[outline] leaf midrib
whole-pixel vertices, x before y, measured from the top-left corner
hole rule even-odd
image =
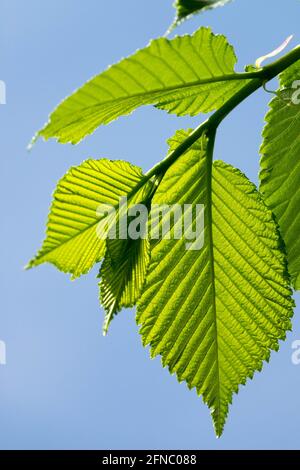
[[[85,228],[81,231],[77,233],[73,236],[64,241],[60,244],[54,248],[44,252],[41,256],[36,258],[34,261],[39,261],[49,254],[50,253],[54,253],[54,252],[75,239],[80,236],[87,231],[91,229],[104,220],[107,216],[103,216],[103,217],[98,219],[94,222],[90,224]],[[141,182],[137,182],[136,186],[133,188],[131,192],[127,194],[127,197],[128,203],[133,196],[143,187],[143,185],[147,183],[148,180],[144,175],[140,181]],[[117,203],[113,206],[115,209],[119,207],[119,203]],[[32,266],[30,262],[28,266]]]
[[[218,412],[216,426],[216,432],[218,436],[220,435],[222,430],[220,420],[221,401],[220,400],[221,391],[220,382],[220,366],[219,355],[218,330],[216,300],[215,270],[213,235],[212,196],[212,182],[213,160],[214,145],[215,141],[216,131],[213,131],[208,138],[206,157],[205,156],[207,165],[206,169],[207,181],[207,211],[208,227],[209,249],[209,256],[211,267],[212,292],[213,304],[213,312],[215,328],[216,346],[217,377],[218,396],[217,400],[218,404]]]
[[[257,78],[259,72],[254,72],[252,73],[235,73],[223,75],[222,76],[210,77],[206,79],[183,83],[183,84],[171,86],[164,88],[158,88],[151,90],[138,93],[130,94],[119,97],[112,99],[108,99],[104,101],[87,106],[78,108],[81,112],[87,110],[101,106],[110,103],[122,102],[123,100],[138,98],[149,95],[163,93],[163,94],[174,91],[184,89],[192,88],[208,84],[224,82],[229,81],[236,81],[249,80],[253,78]],[[58,111],[59,107],[64,105],[66,101],[73,98],[79,91],[85,92],[84,89],[78,89],[68,98],[60,104],[56,111]],[[64,115],[70,114],[74,114],[74,110],[66,113],[64,109]],[[87,86],[90,84],[89,82],[85,85]]]

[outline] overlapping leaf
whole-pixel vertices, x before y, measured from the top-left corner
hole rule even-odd
[[[173,26],[170,28],[172,29],[184,20],[193,14],[203,12],[210,9],[225,5],[227,3],[232,0],[175,0],[174,6],[177,12],[175,20]]]
[[[153,204],[205,204],[204,245],[201,250],[186,250],[186,239],[162,239],[152,247],[150,266],[144,291],[138,305],[137,320],[140,326],[144,345],[150,344],[152,357],[160,354],[164,365],[191,388],[195,387],[211,410],[217,436],[221,435],[233,394],[257,370],[261,370],[264,359],[268,361],[271,349],[278,350],[278,339],[284,339],[290,324],[293,305],[281,239],[271,211],[267,209],[255,187],[240,171],[220,161],[214,163],[212,169],[206,153],[206,143],[203,139],[177,160],[166,173],[153,199]],[[183,132],[177,134],[171,145],[177,146],[187,134]]]
[[[206,113],[218,108],[245,84],[245,80],[233,73],[236,60],[233,48],[228,43],[224,36],[213,34],[209,28],[201,28],[191,36],[183,36],[170,40],[163,38],[152,41],[148,47],[123,60],[88,82],[60,104],[50,117],[48,124],[37,134],[47,139],[55,136],[62,143],[76,143],[92,132],[99,126],[110,122],[119,117],[130,113],[139,106],[153,104],[159,108],[178,115],[195,115],[201,112]]]
[[[300,215],[299,211],[300,201],[300,82],[296,82],[300,76],[300,61],[283,73],[280,78],[281,86],[285,88],[278,92],[278,96],[273,99],[270,104],[270,109],[266,117],[267,123],[263,133],[263,144],[261,148],[261,170],[260,177],[261,181],[260,188],[266,202],[273,211],[279,223],[281,232],[287,249],[289,264],[289,268],[294,288],[300,290]]]
[[[28,267],[36,266],[46,262],[52,263],[61,270],[72,274],[74,278],[86,273],[91,269],[94,264],[103,258],[106,248],[106,238],[99,235],[104,234],[110,221],[107,211],[101,212],[105,206],[111,207],[118,206],[121,198],[131,193],[143,178],[141,169],[124,161],[96,160],[89,159],[78,166],[71,168],[58,184],[50,212],[47,227],[47,235],[42,247],[34,259],[29,263]]]
[[[145,280],[150,258],[150,244],[148,238],[141,238],[137,240],[127,240],[122,242],[118,240],[111,240],[108,244],[110,250],[107,250],[105,258],[100,271],[101,282],[100,283],[100,300],[105,310],[105,318],[103,328],[104,335],[106,334],[111,321],[114,315],[120,311],[122,307],[133,307],[140,296]],[[120,244],[122,249],[120,254]]]
[[[131,307],[135,305],[141,293],[145,281],[150,258],[150,244],[147,230],[148,218],[148,210],[151,198],[156,186],[150,180],[133,196],[129,210],[136,212],[135,217],[127,213],[122,213],[120,217],[126,216],[125,223],[125,233],[119,234],[124,231],[124,227],[121,231],[119,219],[117,226],[117,237],[112,239],[108,237],[106,244],[107,248],[105,258],[100,270],[99,276],[101,280],[99,285],[100,289],[100,300],[105,310],[105,318],[103,328],[103,333],[106,334],[111,321],[115,314],[119,312],[123,307]],[[134,238],[130,232],[130,223],[134,223],[136,227]],[[142,214],[139,213],[142,208]]]

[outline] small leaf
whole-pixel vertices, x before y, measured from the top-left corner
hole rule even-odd
[[[135,217],[129,217],[126,213],[126,238],[106,239],[107,248],[105,258],[100,270],[99,277],[101,278],[100,285],[100,300],[105,310],[105,318],[103,328],[103,334],[106,335],[111,321],[116,313],[118,313],[123,307],[128,308],[134,306],[140,296],[145,280],[150,258],[150,242],[146,231],[148,222],[147,217],[150,200],[155,190],[155,186],[150,179],[134,197],[131,202],[130,209],[138,208],[137,204],[139,205],[143,204],[143,208],[146,212],[146,219],[143,226],[139,227],[140,237],[136,239],[129,238],[128,230],[129,224]]]
[[[272,209],[278,221],[288,254],[289,268],[293,286],[296,290],[300,290],[300,215],[299,211],[300,201],[300,80],[300,62],[297,63],[285,71],[280,77],[281,86],[286,87],[278,91],[278,96],[273,99],[270,104],[270,109],[266,117],[266,124],[263,134],[263,143],[261,149],[261,156],[260,189],[268,206]]]
[[[183,21],[188,18],[194,14],[203,12],[207,10],[222,6],[230,2],[232,0],[175,0],[174,6],[177,12],[176,17],[173,24],[170,29],[169,32]]]
[[[123,307],[128,308],[134,306],[140,296],[144,283],[150,259],[150,244],[148,238],[144,239],[122,241],[118,240],[109,240],[108,248],[107,252],[99,274],[101,278],[100,287],[100,300],[105,309],[105,318],[103,328],[103,334],[106,335],[111,321],[115,314],[119,312]],[[122,246],[122,252],[116,255],[115,251],[119,251],[120,245]],[[115,262],[113,259],[116,256]]]
[[[130,57],[112,66],[106,71],[89,81],[61,103],[52,114],[48,123],[38,134],[46,139],[56,137],[61,144],[69,142],[75,144],[88,135],[94,132],[96,128],[103,124],[107,124],[121,116],[129,114],[140,106],[153,104],[162,109],[180,116],[187,115],[193,116],[201,112],[207,113],[218,108],[248,82],[233,72],[237,57],[224,36],[213,34],[209,28],[201,28],[191,36],[187,35],[170,40],[163,38],[152,41],[148,47],[138,51]]]
[[[104,229],[109,220],[107,214],[99,215],[99,208],[105,205],[118,206],[121,197],[130,194],[143,178],[141,169],[124,161],[111,161],[106,159],[96,160],[89,159],[76,167],[72,167],[60,181],[54,194],[54,199],[51,207],[47,225],[47,235],[42,247],[35,257],[28,263],[28,268],[47,262],[54,264],[60,271],[71,273],[74,278],[86,273],[92,268],[94,264],[102,259],[106,250],[106,239],[99,237],[99,227]]]
[[[205,204],[204,233],[204,247],[200,250],[186,250],[185,239],[162,239],[152,247],[150,264],[145,287],[141,298],[138,303],[137,321],[140,326],[144,346],[150,344],[152,357],[161,354],[163,365],[176,374],[179,381],[185,381],[189,388],[195,388],[210,408],[217,436],[221,436],[233,394],[238,392],[239,385],[246,383],[247,378],[252,378],[255,371],[260,371],[264,360],[269,360],[271,350],[278,350],[278,340],[286,338],[286,331],[290,329],[293,304],[282,244],[278,229],[271,212],[265,205],[255,186],[238,170],[220,161],[212,163],[206,152],[206,140],[202,139],[176,161],[166,173],[153,199],[153,204]],[[183,130],[174,137],[172,145],[177,146],[187,135]]]

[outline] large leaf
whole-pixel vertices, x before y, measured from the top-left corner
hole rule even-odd
[[[270,109],[266,117],[267,123],[263,133],[263,144],[261,148],[262,159],[261,157],[260,189],[264,196],[266,202],[273,211],[279,223],[288,254],[289,268],[294,288],[300,290],[300,215],[299,211],[300,203],[300,104],[299,81],[298,90],[292,87],[294,80],[298,80],[300,76],[300,61],[281,75],[280,79],[281,85],[284,89],[270,102]]]
[[[225,5],[227,3],[232,0],[175,0],[174,6],[177,12],[175,20],[173,25],[171,29],[186,19],[190,16],[196,13],[200,13],[213,8]]]
[[[236,60],[233,48],[228,43],[224,36],[213,34],[209,28],[201,28],[191,36],[177,37],[171,40],[163,38],[152,41],[148,47],[138,51],[130,57],[112,66],[106,71],[91,80],[60,104],[50,117],[49,123],[37,134],[47,139],[55,136],[62,143],[70,142],[75,144],[92,132],[102,124],[107,124],[117,118],[130,113],[139,106],[153,104],[160,108],[179,115],[195,115],[201,112],[206,113],[218,108],[245,84],[245,80],[239,80],[234,71]]]
[[[106,248],[106,239],[99,236],[100,232],[105,233],[105,229],[110,220],[106,212],[101,213],[102,206],[117,207],[121,197],[130,194],[143,178],[141,169],[123,161],[111,161],[106,159],[96,160],[91,159],[84,162],[79,166],[71,168],[60,181],[54,194],[54,198],[50,212],[47,227],[47,235],[42,247],[34,259],[30,261],[28,267],[36,266],[46,262],[52,263],[61,270],[72,274],[74,278],[88,272],[94,264],[103,258]]]
[[[153,199],[153,204],[205,204],[204,247],[198,251],[186,249],[186,240],[162,239],[152,247],[150,266],[144,291],[138,304],[137,321],[142,325],[140,330],[144,345],[150,344],[152,356],[161,355],[164,366],[177,375],[179,381],[185,381],[190,388],[195,387],[211,410],[217,436],[221,435],[233,394],[257,370],[261,370],[264,360],[269,360],[270,350],[278,350],[278,340],[285,338],[286,332],[291,326],[290,319],[293,309],[285,256],[282,250],[282,242],[271,212],[264,204],[254,185],[239,171],[231,166],[219,161],[214,162],[212,169],[206,154],[206,143],[204,139],[177,160],[167,172]],[[171,144],[175,146],[187,135],[181,131]]]

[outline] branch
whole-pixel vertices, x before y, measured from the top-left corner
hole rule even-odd
[[[154,166],[146,175],[147,179],[164,174],[168,168],[200,138],[204,132],[215,132],[221,123],[235,108],[256,91],[296,62],[300,59],[300,46],[298,46],[283,57],[255,72],[242,74],[244,78],[249,78],[248,83],[231,98],[208,119],[197,127],[184,141],[163,160]]]

